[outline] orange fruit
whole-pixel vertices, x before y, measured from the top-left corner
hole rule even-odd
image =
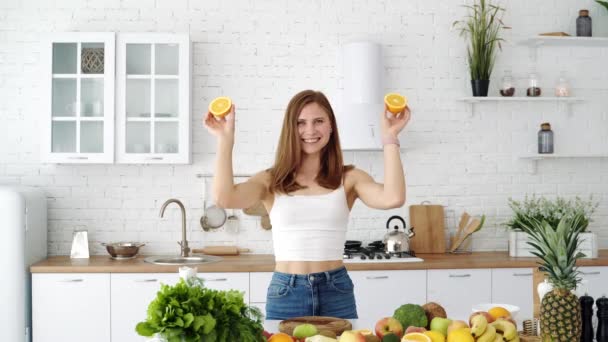
[[[416,332],[412,333],[409,333],[404,335],[401,341],[402,342],[432,342],[431,338],[428,336],[422,333]]]
[[[445,342],[445,337],[442,333],[435,331],[427,331],[423,333],[433,341],[431,342]]]
[[[494,319],[499,319],[497,318],[504,317],[509,318],[511,317],[511,313],[506,309],[502,307],[498,306],[497,306],[489,309],[488,312]]]
[[[214,115],[214,116],[221,117],[226,115],[229,113],[232,106],[232,102],[230,98],[228,97],[218,97],[213,100],[212,100],[208,108],[210,113]]]
[[[282,332],[274,334],[268,339],[268,342],[293,342],[294,340],[291,336],[285,333],[280,333]]]
[[[475,340],[472,336],[471,333],[470,328],[460,328],[462,329],[457,329],[450,332],[447,337],[447,342],[475,342]]]
[[[390,93],[385,95],[384,100],[385,105],[386,104],[387,108],[391,113],[396,114],[397,114],[404,110],[407,105],[407,98],[397,93]]]

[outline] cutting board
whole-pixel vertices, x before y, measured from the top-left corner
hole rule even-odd
[[[446,253],[446,247],[445,222],[444,213],[444,209],[442,205],[423,204],[418,205],[411,205],[409,209],[410,219],[410,226],[414,228],[415,236],[410,239],[410,249],[417,253]]]
[[[209,246],[199,249],[196,248],[191,251],[194,253],[200,253],[210,255],[238,255],[244,252],[248,252],[251,250],[244,248],[239,248],[235,246]]]
[[[352,329],[352,325],[349,321],[335,317],[321,316],[304,316],[302,317],[297,317],[281,321],[279,324],[279,331],[291,335],[296,326],[301,324],[308,323],[316,326],[317,330],[322,331],[333,331],[337,336],[341,335],[344,331]]]

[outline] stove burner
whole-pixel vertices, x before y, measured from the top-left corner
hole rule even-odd
[[[344,248],[343,258],[346,259],[360,258],[362,260],[374,260],[374,259],[378,260],[396,258],[408,258],[415,257],[415,253],[412,251],[406,252],[390,253],[386,253],[384,250],[385,244],[381,241],[373,241],[375,242],[369,243],[367,247],[355,247],[351,244]]]

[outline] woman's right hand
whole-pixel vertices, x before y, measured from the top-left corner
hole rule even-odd
[[[208,131],[219,139],[227,139],[234,140],[235,124],[235,108],[234,103],[231,108],[229,113],[223,117],[217,118],[209,112],[206,115],[203,120],[204,125]]]

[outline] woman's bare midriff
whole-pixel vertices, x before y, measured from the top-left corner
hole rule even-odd
[[[332,260],[330,261],[277,261],[275,267],[275,271],[283,273],[294,274],[303,274],[316,273],[323,272],[339,268],[343,266],[343,260]]]

